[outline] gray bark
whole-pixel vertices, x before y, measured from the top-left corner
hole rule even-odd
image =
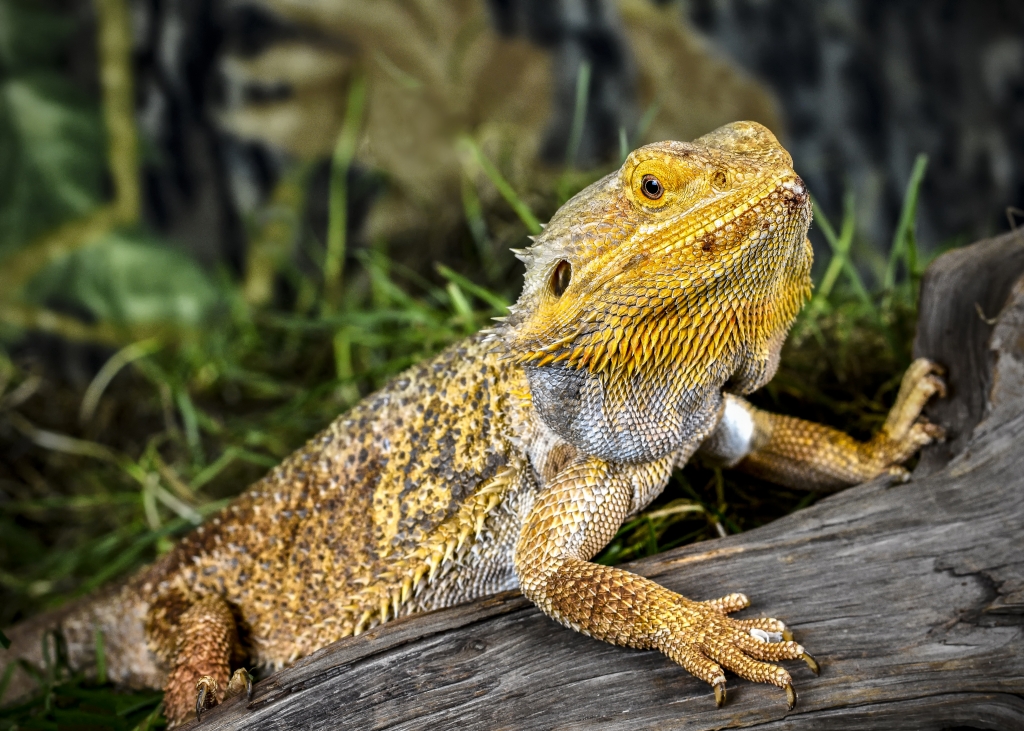
[[[800,663],[790,663],[800,700],[789,713],[782,691],[729,676],[727,705],[718,710],[711,689],[656,652],[625,651],[555,625],[517,593],[507,593],[451,609],[400,620],[332,645],[258,684],[251,702],[235,698],[203,717],[203,731],[249,728],[270,729],[637,729],[655,728],[876,729],[1024,728],[1024,280],[1024,236],[1010,234],[940,257],[924,279],[916,351],[948,366],[950,398],[932,407],[932,416],[950,429],[950,442],[930,449],[910,483],[894,485],[878,480],[850,489],[764,527],[739,535],[693,545],[632,564],[629,568],[693,599],[705,599],[743,590],[754,602],[744,616],[770,615],[783,619],[824,667],[817,679]]]

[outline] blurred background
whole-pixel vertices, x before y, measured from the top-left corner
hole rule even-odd
[[[797,324],[779,375],[763,402],[867,435],[882,419],[910,350],[918,278],[928,260],[943,250],[1015,228],[1024,218],[1024,6],[1013,0],[683,0],[0,0],[0,627],[94,588],[151,558],[391,374],[481,327],[516,297],[523,273],[510,253],[569,197],[618,165],[629,149],[663,139],[689,140],[736,118],[758,120],[778,134],[815,197],[816,296]],[[604,557],[609,563],[757,525],[814,499],[698,467],[681,474],[651,515],[627,527]]]

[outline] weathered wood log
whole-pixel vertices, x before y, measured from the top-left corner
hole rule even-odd
[[[251,702],[236,698],[211,712],[201,721],[203,731],[230,729],[629,729],[664,728],[867,729],[1024,728],[1024,277],[1024,237],[1010,234],[946,255],[933,264],[924,280],[916,351],[949,367],[950,398],[932,407],[932,416],[950,430],[949,442],[929,450],[910,483],[891,486],[882,480],[855,487],[757,530],[676,550],[633,564],[630,568],[692,598],[711,598],[735,591],[747,592],[754,604],[745,616],[769,615],[784,619],[824,667],[819,679],[800,663],[790,664],[800,699],[791,713],[780,690],[729,677],[727,705],[716,708],[711,690],[658,653],[619,649],[557,626],[514,591],[448,610],[403,619],[330,646],[258,684]]]

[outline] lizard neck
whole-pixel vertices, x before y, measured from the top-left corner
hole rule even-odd
[[[577,367],[566,361],[524,366],[535,411],[551,430],[586,454],[617,462],[653,461],[685,446],[699,444],[715,426],[723,390],[746,394],[766,384],[774,376],[785,336],[809,290],[810,246],[806,238],[769,287],[758,280],[738,289],[756,293],[745,297],[717,296],[709,289],[703,301],[689,309],[669,308],[639,320],[618,340],[629,347],[617,350],[598,368]]]
[[[657,379],[638,378],[612,379],[580,369],[558,366],[537,367],[525,366],[533,403],[539,417],[557,434],[584,453],[613,462],[645,462],[657,459],[677,450],[688,440],[702,440],[713,427],[721,397],[721,387],[729,378],[725,369],[702,386],[690,387],[668,369]]]

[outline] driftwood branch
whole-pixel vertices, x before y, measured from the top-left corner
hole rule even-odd
[[[326,648],[258,684],[252,701],[231,700],[202,719],[203,731],[227,729],[627,729],[664,728],[867,729],[1024,728],[1024,278],[1024,237],[1011,234],[941,257],[925,276],[916,351],[948,366],[951,396],[932,408],[932,417],[950,429],[950,442],[930,449],[911,483],[889,486],[880,480],[853,488],[763,528],[670,552],[632,565],[632,569],[692,598],[707,598],[744,590],[755,604],[746,614],[783,617],[824,666],[820,679],[797,662],[790,665],[800,697],[796,709],[788,713],[782,691],[730,677],[728,705],[717,710],[710,690],[659,654],[614,648],[558,626],[513,592],[452,609],[400,620]]]

